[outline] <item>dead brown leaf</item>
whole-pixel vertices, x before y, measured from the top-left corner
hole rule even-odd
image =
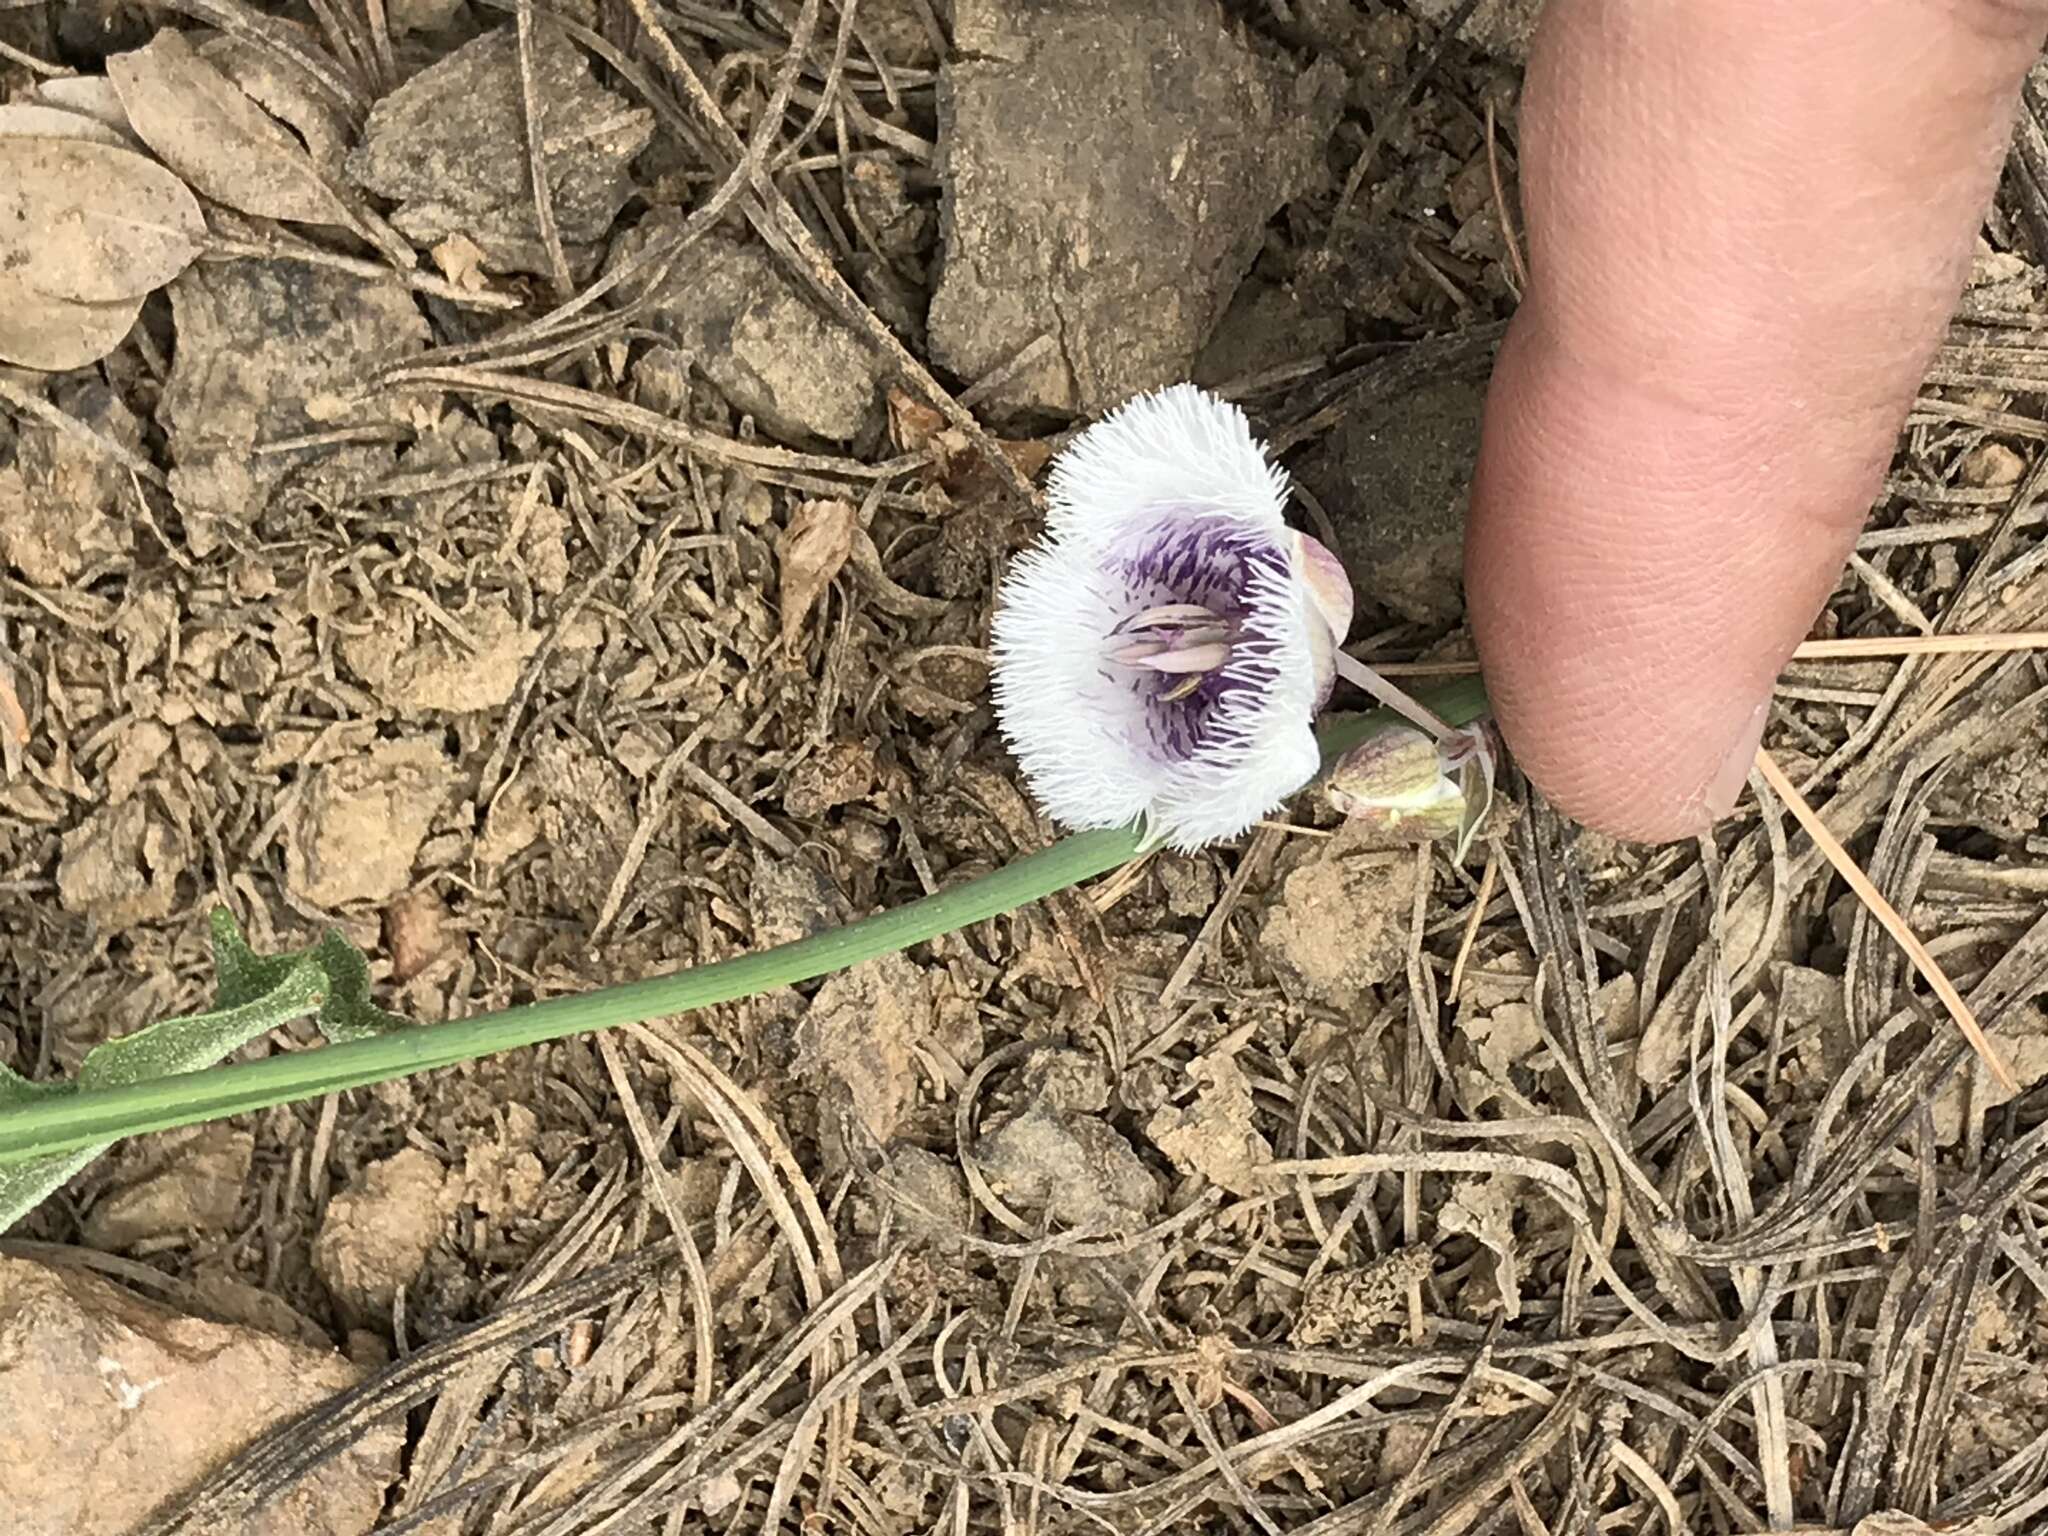
[[[974,452],[958,429],[951,429],[949,436],[959,436],[959,446],[949,457],[945,482],[946,488],[957,500],[970,501],[997,494],[1009,483],[982,455]],[[1051,443],[1036,439],[998,439],[997,445],[1002,454],[1024,479],[1033,481],[1049,460],[1053,451]]]
[[[36,101],[0,103],[0,137],[55,138],[79,139],[126,148],[131,147],[135,141],[117,129],[94,117]]]
[[[891,436],[898,449],[906,453],[915,453],[923,450],[946,426],[943,414],[899,389],[890,389],[887,396]]]
[[[184,183],[163,167],[133,151],[76,139],[0,138],[0,265],[36,293],[87,304],[136,299],[176,277],[194,259],[206,234],[199,205]]]
[[[200,58],[218,70],[268,114],[298,134],[315,163],[325,169],[338,169],[351,139],[350,124],[338,108],[314,86],[310,78],[281,53],[252,38],[216,34],[194,44]],[[293,29],[311,52],[322,48],[315,30],[303,26]],[[280,17],[275,24],[290,28]]]
[[[962,430],[948,425],[942,413],[896,389],[887,394],[892,441],[905,453],[931,452],[940,485],[957,500],[971,500],[998,492],[1007,482],[972,446]],[[1039,439],[997,439],[997,446],[1005,457],[1025,479],[1034,479],[1051,457],[1052,444]]]
[[[792,643],[803,622],[850,555],[859,524],[857,507],[847,501],[822,499],[805,502],[797,509],[777,543],[780,578],[781,644]]]
[[[319,174],[303,145],[219,70],[196,53],[178,30],[164,29],[145,48],[108,56],[107,71],[135,130],[163,162],[205,197],[253,216],[319,224],[349,224],[351,216]]]
[[[34,100],[39,103],[87,116],[121,133],[124,142],[138,143],[119,96],[112,83],[105,76],[72,76],[42,80],[36,87]]]
[[[0,272],[0,360],[23,367],[54,372],[83,367],[108,354],[125,339],[141,310],[143,296],[100,303],[84,303],[45,295]]]
[[[431,258],[447,280],[466,291],[481,292],[489,285],[483,269],[485,253],[467,236],[457,232],[446,237],[431,248]]]

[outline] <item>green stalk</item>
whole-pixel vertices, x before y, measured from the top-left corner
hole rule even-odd
[[[121,1085],[50,1095],[0,1113],[0,1163],[97,1147],[124,1136],[198,1123],[396,1079],[576,1034],[669,1016],[824,976],[983,921],[1114,869],[1140,851],[1142,836],[1134,828],[1076,834],[980,878],[804,940],[667,975],[345,1043]],[[1485,696],[1477,678],[1461,679],[1424,696],[1432,708],[1454,725],[1467,723],[1485,712]],[[1326,766],[1372,729],[1398,719],[1387,711],[1327,718],[1319,733]]]

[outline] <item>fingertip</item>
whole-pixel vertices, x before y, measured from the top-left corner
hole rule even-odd
[[[1848,541],[1812,542],[1776,553],[1762,537],[1723,543],[1690,494],[1668,497],[1693,477],[1672,471],[1676,454],[1656,449],[1656,413],[1611,397],[1598,380],[1579,379],[1527,325],[1510,335],[1497,369],[1483,437],[1467,543],[1468,602],[1494,712],[1519,764],[1554,806],[1588,826],[1631,841],[1663,843],[1695,836],[1734,807],[1763,730],[1774,677],[1800,639],[1839,568]],[[1661,428],[1667,439],[1690,439],[1691,424],[1681,420]],[[1613,435],[1593,423],[1619,414]]]
[[[1611,834],[1654,843],[1698,834],[1734,804],[1760,738],[1774,680],[1831,592],[1885,468],[1900,423],[1956,297],[1997,167],[2018,82],[2040,41],[2039,7],[2028,36],[1944,18],[1944,0],[1811,0],[1796,8],[1743,0],[1644,8],[1629,0],[1550,0],[1522,109],[1523,187],[1532,253],[1533,287],[1508,332],[1489,395],[1467,544],[1467,590],[1474,631],[1503,734],[1532,780],[1565,812]],[[1900,73],[1895,60],[1910,47],[1924,66]]]

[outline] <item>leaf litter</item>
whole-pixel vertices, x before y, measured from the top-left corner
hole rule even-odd
[[[0,102],[0,137],[73,138],[119,147],[131,147],[137,142],[132,134],[83,113],[34,101]]]
[[[192,261],[204,240],[205,228],[197,201],[175,176],[132,150],[81,139],[6,136],[0,144],[0,271],[37,293],[75,302],[100,304],[136,298],[168,282]]]
[[[346,1344],[365,1383],[232,1449],[170,1434],[155,1531],[231,1529],[368,1433],[405,1436],[406,1460],[345,1468],[384,1525],[656,1531],[801,1514],[869,1529],[1803,1529],[2023,1532],[2048,1501],[2048,1273],[2038,1000],[2048,976],[2034,661],[1959,653],[1827,665],[1787,679],[1768,740],[1965,994],[2025,1086],[2012,1098],[1969,1062],[1773,798],[1747,804],[1708,848],[1630,849],[1570,829],[1530,796],[1471,857],[1360,846],[1314,804],[1238,849],[1159,859],[848,978],[239,1121],[217,1155],[142,1142],[92,1162],[10,1236],[24,1267],[90,1263],[189,1308],[239,1295],[239,1323]],[[1495,5],[1453,43],[1427,17],[1304,6],[1223,26],[1195,5],[1039,21],[985,5],[632,9],[638,33],[535,7],[525,57],[504,12],[463,6],[279,18],[193,0],[207,24],[143,48],[233,153],[187,140],[214,250],[53,359],[97,368],[0,393],[0,1061],[44,1084],[144,1025],[211,1005],[200,910],[234,906],[257,953],[305,954],[334,926],[370,955],[348,995],[428,1021],[753,949],[980,873],[1049,837],[1014,784],[985,708],[987,595],[1036,515],[1015,493],[1074,423],[1058,406],[1146,368],[1225,384],[1299,469],[1356,460],[1392,482],[1441,488],[1470,393],[1512,304],[1517,65]],[[2029,480],[2042,436],[2036,183],[2018,174],[1822,639],[2048,627]],[[1366,607],[1375,656],[1461,657],[1455,495],[1411,497],[1424,574]],[[1092,57],[1139,14],[1186,43],[1186,91],[1119,118],[1134,57]],[[142,137],[84,147],[145,166],[152,112],[90,74],[13,94]],[[1062,101],[1085,98],[1104,186],[1176,186],[1159,204],[1080,199]],[[1172,247],[1203,304],[1165,314],[1107,252]],[[1332,114],[1267,144],[1216,96]],[[360,205],[365,242],[322,205],[256,202],[318,184]],[[1306,514],[1364,527],[1341,475]],[[303,1018],[244,1052],[312,1045]],[[94,1471],[58,1457],[35,1486]]]
[[[203,197],[255,216],[317,224],[350,225],[353,217],[322,178],[304,145],[199,53],[177,31],[165,29],[145,47],[109,57],[106,68],[133,130],[166,166]]]

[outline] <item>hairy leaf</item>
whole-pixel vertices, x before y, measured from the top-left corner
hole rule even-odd
[[[334,931],[307,949],[275,956],[257,955],[230,914],[217,908],[209,917],[217,980],[216,1006],[210,1012],[161,1021],[93,1048],[82,1063],[76,1083],[37,1084],[0,1065],[0,1109],[93,1089],[147,1082],[208,1067],[270,1030],[312,1014],[326,1038],[335,1043],[366,1038],[408,1023],[371,1003],[369,969],[363,954]],[[102,1144],[0,1167],[0,1233],[7,1229],[107,1148]]]

